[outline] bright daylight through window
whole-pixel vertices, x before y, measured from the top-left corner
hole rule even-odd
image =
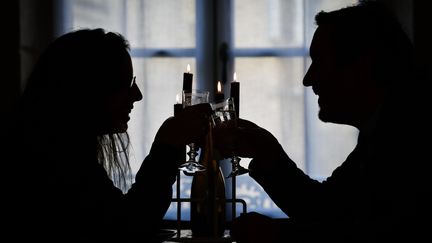
[[[231,52],[227,76],[230,83],[234,70],[241,85],[240,117],[251,120],[275,134],[280,142],[299,167],[315,179],[323,179],[337,166],[342,162],[354,146],[357,131],[348,127],[344,129],[320,122],[317,117],[317,107],[314,94],[302,86],[303,75],[309,64],[308,49],[315,28],[314,15],[321,10],[331,10],[346,6],[357,1],[351,0],[228,0],[218,10],[215,18],[218,23],[228,23],[229,29],[216,29],[226,33],[210,33],[214,36],[231,36],[227,42]],[[194,86],[211,87],[218,77],[212,77],[204,74],[220,72],[214,69],[216,65],[223,65],[217,57],[206,54],[218,52],[210,48],[219,47],[221,43],[206,45],[209,33],[201,32],[212,25],[200,11],[212,11],[213,1],[186,0],[66,0],[64,12],[64,32],[79,28],[100,27],[123,34],[130,42],[136,81],[143,93],[143,100],[137,103],[132,113],[129,132],[132,143],[132,168],[135,173],[148,153],[155,134],[161,123],[172,114],[176,95],[182,88],[182,76],[187,64],[191,65],[194,76]],[[237,197],[246,200],[248,211],[256,211],[277,217],[286,217],[261,188],[247,175],[237,177]],[[181,197],[189,197],[191,177],[181,176]],[[182,203],[182,219],[189,219],[189,203]],[[165,218],[176,218],[176,204],[173,203]],[[249,161],[242,158],[241,163],[246,167]],[[215,59],[210,62],[207,58]]]

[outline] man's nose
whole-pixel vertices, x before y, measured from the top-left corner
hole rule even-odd
[[[303,85],[307,87],[312,86],[313,80],[312,70],[312,66],[311,64],[307,71],[305,75],[304,76],[303,81]]]
[[[138,84],[133,84],[131,94],[132,98],[133,96],[133,101],[138,101],[142,100],[143,96],[141,91],[137,85]]]

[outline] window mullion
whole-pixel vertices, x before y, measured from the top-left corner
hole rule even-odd
[[[196,53],[194,48],[132,48],[131,51],[131,56],[134,57],[195,57]]]
[[[278,57],[303,57],[308,55],[308,52],[306,48],[302,47],[297,47],[295,48],[238,48],[233,51],[234,56],[237,57],[265,57],[269,56]]]
[[[212,99],[214,90],[213,84],[215,69],[214,71],[215,63],[215,55],[214,51],[215,41],[215,27],[214,29],[215,23],[214,12],[215,0],[204,1],[196,0],[196,65],[197,65],[196,69],[197,74],[195,80],[196,84],[196,88],[210,91],[211,96],[210,99]]]

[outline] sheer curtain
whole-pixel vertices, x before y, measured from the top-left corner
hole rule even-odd
[[[143,93],[143,100],[136,105],[132,113],[129,132],[131,137],[132,147],[131,165],[134,172],[138,170],[143,159],[147,155],[156,132],[163,121],[172,114],[176,94],[182,89],[182,73],[186,71],[187,64],[191,65],[194,76],[194,86],[212,90],[216,81],[224,77],[230,82],[234,70],[241,85],[240,97],[240,117],[251,120],[271,131],[279,140],[290,156],[297,162],[299,167],[314,178],[323,179],[344,160],[354,145],[357,131],[351,128],[322,123],[317,118],[317,107],[314,95],[302,86],[302,78],[309,64],[308,49],[314,29],[314,16],[318,11],[336,9],[354,3],[353,0],[215,0],[206,1],[195,0],[63,0],[63,33],[74,29],[100,27],[123,34],[130,41],[134,68],[138,85]],[[249,177],[245,175],[237,178],[237,197],[244,199],[248,204],[248,211],[257,211],[275,217],[286,217],[259,186]],[[182,197],[189,197],[191,177],[182,176],[181,184]],[[224,64],[220,63],[220,45],[223,41],[229,48],[229,58]],[[187,220],[189,204],[185,202],[182,206],[182,219]],[[175,218],[176,205],[172,204],[165,218]],[[246,167],[249,161],[244,159],[240,162]]]

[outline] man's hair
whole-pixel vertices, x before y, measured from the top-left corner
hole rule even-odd
[[[379,65],[376,74],[382,85],[390,85],[396,81],[396,79],[407,78],[411,75],[413,66],[413,57],[414,53],[412,43],[402,28],[397,19],[385,6],[378,2],[372,1],[361,1],[356,5],[350,6],[337,10],[329,12],[320,11],[315,17],[317,26],[329,26],[331,30],[331,41],[335,48],[337,60],[341,63],[349,63],[354,60],[366,51],[373,51],[376,55],[376,60]]]

